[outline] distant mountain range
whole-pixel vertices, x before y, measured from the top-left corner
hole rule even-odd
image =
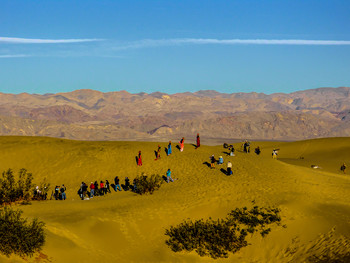
[[[93,90],[77,90],[73,92],[41,95],[24,93],[18,94],[10,94],[0,93],[0,135],[16,135],[45,136],[84,140],[159,140],[178,139],[184,136],[193,139],[198,132],[202,138],[212,139],[225,138],[271,140],[295,140],[322,137],[350,136],[350,87],[340,87],[338,88],[323,88],[294,92],[289,94],[277,93],[269,95],[262,93],[220,93],[213,90],[206,90],[193,93],[188,92],[169,95],[161,92],[131,94],[126,91],[112,92],[105,93]]]

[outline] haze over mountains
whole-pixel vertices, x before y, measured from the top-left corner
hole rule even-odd
[[[0,135],[16,135],[45,136],[84,140],[165,140],[179,138],[183,136],[193,138],[198,131],[202,138],[212,139],[225,138],[240,138],[266,140],[295,140],[322,137],[350,136],[350,87],[339,88],[321,88],[296,92],[288,94],[278,93],[268,95],[261,93],[237,93],[227,94],[210,90],[204,91],[180,93],[171,95],[158,92],[148,94],[144,93],[132,94],[125,91],[103,93],[95,90],[77,90],[73,92],[41,95],[23,93],[19,95],[0,93]]]

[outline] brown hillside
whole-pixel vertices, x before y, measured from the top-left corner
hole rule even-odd
[[[295,92],[290,94],[278,93],[268,95],[261,93],[240,93],[226,94],[211,90],[181,93],[171,95],[159,92],[131,94],[126,91],[111,92],[105,93],[99,91],[83,89],[65,93],[39,95],[35,94],[8,94],[0,93],[1,135],[41,135],[74,139],[91,140],[113,140],[128,139],[133,140],[141,137],[145,140],[164,139],[170,134],[176,137],[181,136],[191,136],[198,132],[208,138],[241,138],[278,140],[282,139],[295,140],[321,137],[348,136],[350,132],[349,114],[350,110],[350,88],[346,87],[338,88],[322,88]]]

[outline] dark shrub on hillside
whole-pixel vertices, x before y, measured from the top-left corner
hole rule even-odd
[[[337,252],[333,251],[332,252],[330,256],[329,254],[323,255],[317,255],[319,256],[314,255],[308,258],[306,262],[311,263],[349,263],[350,261],[350,252],[342,254],[338,254]]]
[[[259,231],[262,236],[266,235],[270,232],[270,228],[266,228],[266,226],[275,222],[278,223],[282,220],[279,215],[280,210],[276,208],[260,208],[256,205],[253,209],[249,210],[246,207],[242,208],[237,208],[229,213],[226,220],[229,225],[242,224],[246,226],[247,232],[252,233]]]
[[[21,169],[18,174],[18,178],[17,182],[12,169],[8,169],[8,170],[3,172],[0,181],[0,205],[5,203],[9,203],[21,200],[29,200],[34,186],[32,182],[33,178],[32,173],[27,173],[26,169]]]
[[[163,182],[163,178],[159,175],[156,175],[154,174],[150,176],[148,176],[144,174],[140,175],[142,176],[137,176],[136,179],[136,193],[140,194],[140,195],[148,193],[152,194],[155,190],[158,190]]]
[[[0,178],[0,205],[7,204],[18,201],[24,201],[26,203],[33,198],[34,192],[33,176],[30,172],[29,174],[26,169],[22,168],[18,173],[17,181],[12,169],[7,169],[9,170],[3,172]],[[49,184],[44,181],[40,185],[39,189],[43,189],[41,191],[42,194],[45,190],[47,194],[49,188],[50,184]]]
[[[0,210],[0,252],[9,257],[12,254],[16,254],[23,257],[26,256],[32,256],[36,252],[40,251],[45,242],[44,225],[46,224],[35,219],[31,222],[27,222],[27,219],[21,218],[22,211],[18,210],[14,210],[9,207],[5,207]]]
[[[190,220],[186,221],[175,227],[172,227],[164,233],[170,237],[165,243],[175,252],[178,252],[183,250],[190,251],[194,250],[201,256],[210,256],[214,259],[224,257],[228,257],[228,251],[233,253],[237,251],[241,248],[247,246],[247,242],[245,240],[245,236],[248,234],[242,228],[241,232],[236,226],[232,227],[227,224],[225,220],[219,220],[215,221],[210,219],[205,221],[201,220],[197,220],[193,222]]]
[[[201,256],[209,256],[215,259],[228,257],[229,252],[234,253],[249,244],[245,240],[248,233],[252,233],[259,231],[262,236],[267,235],[271,230],[265,226],[274,223],[278,224],[281,220],[279,214],[280,210],[275,208],[260,208],[256,206],[248,212],[247,208],[238,208],[230,212],[226,219],[220,219],[216,221],[209,219],[203,222],[203,219],[194,221],[188,220],[175,227],[171,226],[165,233],[170,238],[165,242],[174,252],[195,250]]]

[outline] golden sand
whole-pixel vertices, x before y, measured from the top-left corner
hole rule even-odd
[[[214,262],[304,262],[311,256],[323,254],[335,259],[337,253],[342,254],[350,252],[350,176],[342,174],[339,169],[343,162],[350,164],[350,138],[332,138],[285,143],[269,142],[252,142],[250,155],[239,151],[241,144],[235,144],[236,156],[230,158],[222,146],[202,146],[197,150],[190,144],[185,144],[184,152],[180,153],[173,143],[173,154],[168,158],[163,150],[167,143],[158,143],[162,148],[161,159],[154,162],[158,142],[86,142],[37,137],[0,137],[0,170],[25,168],[34,174],[35,181],[41,181],[45,176],[51,184],[51,190],[56,185],[66,184],[68,200],[34,202],[30,205],[18,207],[24,211],[24,216],[30,218],[37,217],[46,223],[47,240],[39,259],[31,258],[29,262],[213,262],[212,258],[199,256],[195,253],[174,253],[166,245],[165,229],[180,223],[185,219],[222,218],[235,207],[274,206],[281,209],[282,222],[287,228],[273,226],[270,234],[263,238],[259,235],[248,236],[249,245],[226,259],[219,259]],[[108,179],[112,184],[116,175],[123,181],[127,175],[131,180],[142,173],[164,175],[169,167],[172,171],[172,176],[179,179],[172,183],[165,184],[152,195],[139,196],[131,192],[113,192],[105,196],[83,201],[76,195],[81,183]],[[224,156],[224,164],[211,170],[205,163],[212,154]],[[229,160],[233,163],[233,176],[228,176],[221,172]],[[26,262],[15,256],[8,258],[0,256],[0,262]],[[134,157],[142,150],[143,166],[138,168]],[[272,148],[279,148],[278,161],[271,158]],[[254,148],[259,145],[262,151],[258,157],[254,152]],[[317,165],[319,169],[313,169],[310,165]]]

